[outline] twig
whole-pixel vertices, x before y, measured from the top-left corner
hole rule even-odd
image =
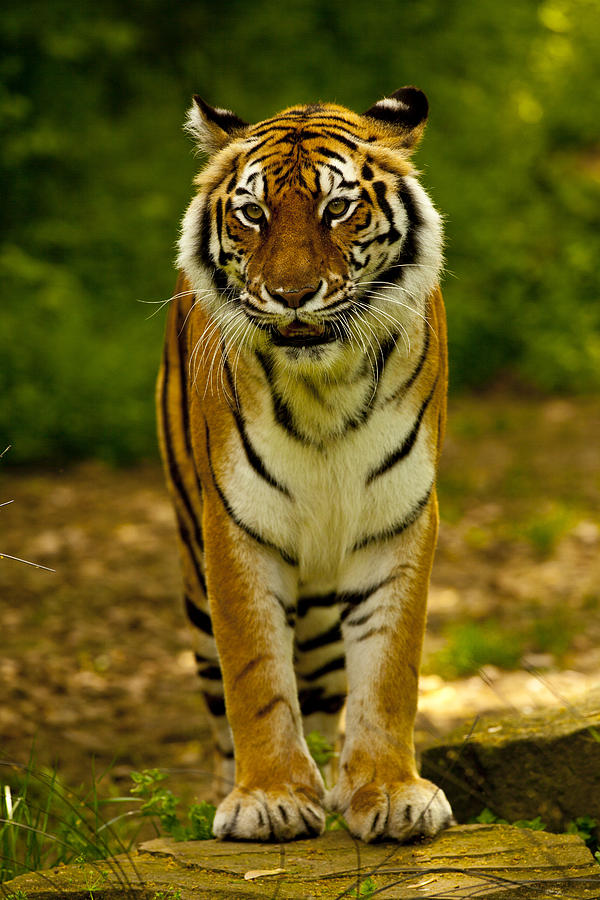
[[[4,553],[0,553],[0,560],[5,559],[9,559],[20,562],[38,569],[42,569],[54,573],[56,572],[56,570],[46,566],[39,564]]]

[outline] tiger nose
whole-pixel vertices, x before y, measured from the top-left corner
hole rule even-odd
[[[301,288],[288,290],[283,288],[280,288],[274,291],[267,289],[270,295],[276,300],[295,310],[302,306],[315,296],[320,287],[320,284],[316,286],[306,286]]]

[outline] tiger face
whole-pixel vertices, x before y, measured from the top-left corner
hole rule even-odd
[[[418,89],[404,87],[360,116],[332,103],[293,107],[268,120],[249,127],[228,111],[212,109],[198,97],[188,116],[188,127],[203,149],[214,154],[197,181],[199,190],[184,217],[178,262],[229,345],[240,344],[269,354],[292,369],[327,372],[328,378],[336,367],[347,369],[352,357],[375,359],[386,343],[395,343],[402,334],[409,340],[415,317],[427,314],[423,303],[438,281],[442,259],[440,218],[417,179],[409,157],[424,128],[428,102]]]

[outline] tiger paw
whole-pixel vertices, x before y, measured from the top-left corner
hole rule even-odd
[[[407,782],[393,782],[386,784],[370,783],[356,790],[345,803],[343,797],[336,796],[336,788],[330,793],[330,804],[345,817],[350,833],[366,842],[389,838],[403,842],[419,836],[432,837],[455,822],[452,811],[443,791],[425,779],[416,778]]]
[[[299,786],[283,785],[265,791],[256,789],[236,788],[223,800],[217,809],[213,826],[214,837],[224,840],[277,841],[287,841],[295,838],[317,836],[323,833],[325,825],[325,814],[317,794],[309,789]]]

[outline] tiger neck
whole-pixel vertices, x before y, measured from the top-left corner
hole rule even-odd
[[[241,351],[233,379],[236,397],[247,413],[260,407],[263,415],[269,415],[294,438],[302,443],[322,448],[326,445],[343,437],[367,421],[374,410],[395,395],[400,397],[402,384],[414,366],[415,355],[420,352],[418,343],[408,355],[404,346],[391,342],[380,355],[372,359],[361,351],[351,354],[344,370],[333,377],[329,372],[295,372],[272,352],[256,350]]]

